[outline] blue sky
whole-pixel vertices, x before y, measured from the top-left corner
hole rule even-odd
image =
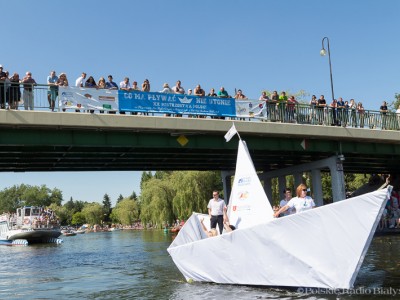
[[[392,0],[373,1],[369,0],[357,1],[339,0],[335,1],[319,0],[242,1],[214,0],[191,1],[183,0],[172,1],[160,0],[134,1],[88,1],[70,0],[65,2],[44,0],[38,1],[4,1],[0,2],[2,14],[2,46],[0,50],[0,62],[7,71],[23,74],[29,70],[38,83],[45,83],[48,73],[54,69],[58,73],[65,72],[72,83],[83,71],[97,79],[101,76],[113,75],[117,83],[127,76],[141,84],[146,77],[150,80],[152,92],[160,90],[165,81],[173,85],[179,78],[186,90],[200,83],[205,90],[224,86],[231,95],[235,88],[241,88],[248,98],[258,98],[262,90],[288,90],[294,92],[304,90],[310,94],[324,95],[327,99],[331,98],[328,57],[319,56],[323,37],[329,37],[332,63],[335,96],[363,102],[366,109],[377,110],[383,100],[393,102],[395,93],[400,92],[398,70],[400,42],[398,38],[400,1]],[[91,172],[87,173],[1,173],[2,188],[15,184],[45,184],[51,188],[56,187],[61,189],[66,200],[71,198],[88,201],[102,200],[103,194],[108,193],[114,202],[120,193],[127,197],[134,189],[138,194],[141,172]],[[77,187],[77,182],[92,182],[89,188],[84,185]]]

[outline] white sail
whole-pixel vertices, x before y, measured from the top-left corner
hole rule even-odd
[[[228,207],[228,215],[231,226],[232,224],[237,228],[245,228],[271,220],[273,217],[273,210],[259,179],[255,169],[246,145],[244,141],[239,140],[239,143],[237,159],[235,175]]]

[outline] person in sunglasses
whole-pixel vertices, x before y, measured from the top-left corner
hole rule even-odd
[[[305,184],[301,184],[296,188],[296,193],[297,197],[292,198],[285,206],[281,207],[278,211],[274,213],[274,217],[277,217],[282,213],[291,208],[291,209],[295,208],[297,214],[311,209],[315,207],[315,204],[313,199],[309,196],[307,196],[307,187]]]

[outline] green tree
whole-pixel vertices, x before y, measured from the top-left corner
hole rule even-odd
[[[152,171],[146,172],[145,171],[142,173],[140,185],[141,191],[143,188],[145,183],[149,180],[153,178],[153,176],[151,172]]]
[[[73,214],[71,222],[72,225],[81,225],[87,222],[86,221],[84,214],[81,212],[77,212]]]
[[[23,185],[15,185],[11,188],[7,188],[0,192],[0,210],[5,211],[16,211],[17,207],[28,206],[49,206],[53,203],[60,206],[62,202],[62,193],[59,189],[55,188],[51,190],[44,185],[40,186],[33,186],[27,185],[21,184]]]
[[[181,219],[187,219],[194,212],[206,212],[209,199],[212,198],[212,190],[222,190],[222,182],[219,173],[208,171],[186,171],[184,172],[173,172],[169,179],[173,184],[175,191],[175,195],[173,199],[173,207],[174,219],[178,218]]]
[[[121,193],[117,199],[117,203],[118,203],[124,199],[123,195]]]
[[[138,205],[135,200],[129,199],[123,199],[123,200],[119,202],[113,210],[110,216],[111,220],[115,223],[119,223],[123,225],[130,225],[132,224],[138,219],[139,215],[138,209]]]
[[[91,225],[99,224],[104,220],[104,216],[103,207],[98,203],[90,203],[85,205],[82,211],[82,213],[87,222]]]
[[[104,220],[109,223],[111,211],[111,201],[109,196],[107,195],[109,194],[105,194],[103,198],[103,207],[105,218]]]
[[[146,224],[150,222],[154,224],[162,224],[165,222],[170,222],[174,219],[173,206],[172,202],[175,195],[175,191],[170,181],[152,178],[143,183],[143,187],[141,193],[140,201],[141,205],[141,212],[140,217],[142,222]]]
[[[70,213],[66,207],[65,206],[61,206],[54,203],[49,206],[49,207],[55,214],[59,220],[61,225],[66,225],[71,224],[71,217]]]
[[[388,103],[388,106],[389,110],[394,111],[395,111],[399,108],[400,104],[400,95],[399,93],[395,93],[394,100],[390,103]]]
[[[131,195],[130,194],[129,199],[137,201],[138,199],[137,195],[135,191],[133,191]]]

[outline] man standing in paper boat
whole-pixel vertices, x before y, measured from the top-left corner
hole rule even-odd
[[[219,192],[217,191],[213,191],[213,197],[209,202],[208,206],[207,206],[210,219],[210,225],[211,229],[216,228],[216,227],[218,223],[219,230],[221,235],[224,227],[224,223],[228,221],[227,210],[227,208],[224,200],[220,198],[219,197]]]

